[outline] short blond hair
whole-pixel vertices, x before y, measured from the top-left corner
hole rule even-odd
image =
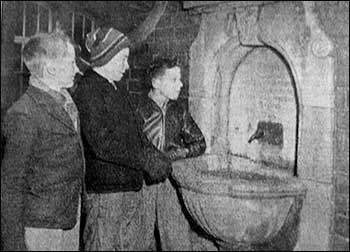
[[[54,60],[66,57],[68,53],[68,43],[75,45],[67,35],[60,31],[56,31],[51,33],[39,33],[30,38],[28,42],[24,45],[23,54],[24,62],[31,73],[34,73],[40,75],[42,74],[42,68],[47,60]]]

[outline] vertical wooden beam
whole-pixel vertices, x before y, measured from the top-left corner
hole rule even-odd
[[[21,52],[20,69],[21,75],[20,73],[19,84],[20,86],[19,89],[21,95],[23,92],[24,87],[23,80],[23,70],[24,72],[23,65],[24,63],[23,56],[24,42],[22,42],[21,45]],[[22,35],[23,39],[25,37],[26,27],[26,3],[24,2],[22,2],[23,6],[23,16],[22,31]]]
[[[74,36],[75,22],[75,13],[73,10],[72,15],[72,38],[74,41]]]
[[[36,33],[39,33],[40,29],[40,6],[38,3],[37,8],[37,22]]]
[[[47,9],[49,10],[49,19],[48,28],[48,32],[52,32],[52,21],[53,23],[52,17],[52,13],[51,8]]]
[[[85,28],[85,15],[83,15],[83,19],[82,30],[82,40],[84,40]]]

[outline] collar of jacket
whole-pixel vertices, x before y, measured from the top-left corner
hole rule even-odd
[[[65,94],[62,92],[51,89],[45,82],[40,79],[36,77],[31,75],[29,80],[29,84],[47,93],[53,97],[57,103],[63,106],[64,106],[65,103],[67,99]]]
[[[76,131],[72,121],[62,105],[58,104],[56,100],[48,93],[43,90],[31,85],[29,85],[27,90],[26,92],[34,101],[36,103],[42,108],[46,110],[53,117],[61,122],[66,126],[71,129],[75,132]]]
[[[108,83],[110,83],[113,87],[116,91],[117,89],[117,87],[114,81],[110,79],[109,79],[102,75],[102,72],[101,72],[96,69],[92,69],[92,71],[98,74],[99,76],[108,81]]]
[[[153,100],[151,96],[147,95],[146,97],[145,95],[146,102],[147,100],[149,104],[153,104],[151,105],[157,108],[157,110],[158,110],[164,113],[165,114],[169,108],[170,107],[174,104],[176,104],[176,101],[172,100],[169,100],[164,107],[165,108],[162,108],[158,105],[156,101]]]
[[[119,88],[120,86],[115,82],[113,81],[112,80],[113,84],[107,78],[103,77],[100,73],[96,72],[93,68],[89,67],[84,73],[84,76],[86,76],[94,78],[99,82],[104,82],[109,84],[110,85],[117,91]]]

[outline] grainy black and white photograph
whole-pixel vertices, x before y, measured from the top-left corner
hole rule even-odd
[[[1,251],[349,251],[349,1],[1,1]]]

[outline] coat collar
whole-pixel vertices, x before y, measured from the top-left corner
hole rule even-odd
[[[119,87],[115,81],[111,81],[106,78],[96,71],[94,69],[90,68],[85,72],[85,75],[91,77],[95,78],[98,82],[103,82],[101,83],[108,84],[111,88],[112,86],[114,90],[117,91]]]
[[[63,109],[63,104],[59,104],[51,95],[43,90],[40,89],[31,85],[30,84],[26,92],[35,102],[38,105],[43,109],[47,111],[52,117],[59,121],[67,127],[75,131],[74,125],[73,124],[67,112]]]
[[[160,112],[166,113],[169,108],[176,104],[176,101],[172,100],[169,100],[166,104],[165,108],[162,109],[152,98],[151,96],[150,98],[149,92],[146,96],[145,94],[143,98],[144,99],[146,103],[154,109],[158,110]]]

